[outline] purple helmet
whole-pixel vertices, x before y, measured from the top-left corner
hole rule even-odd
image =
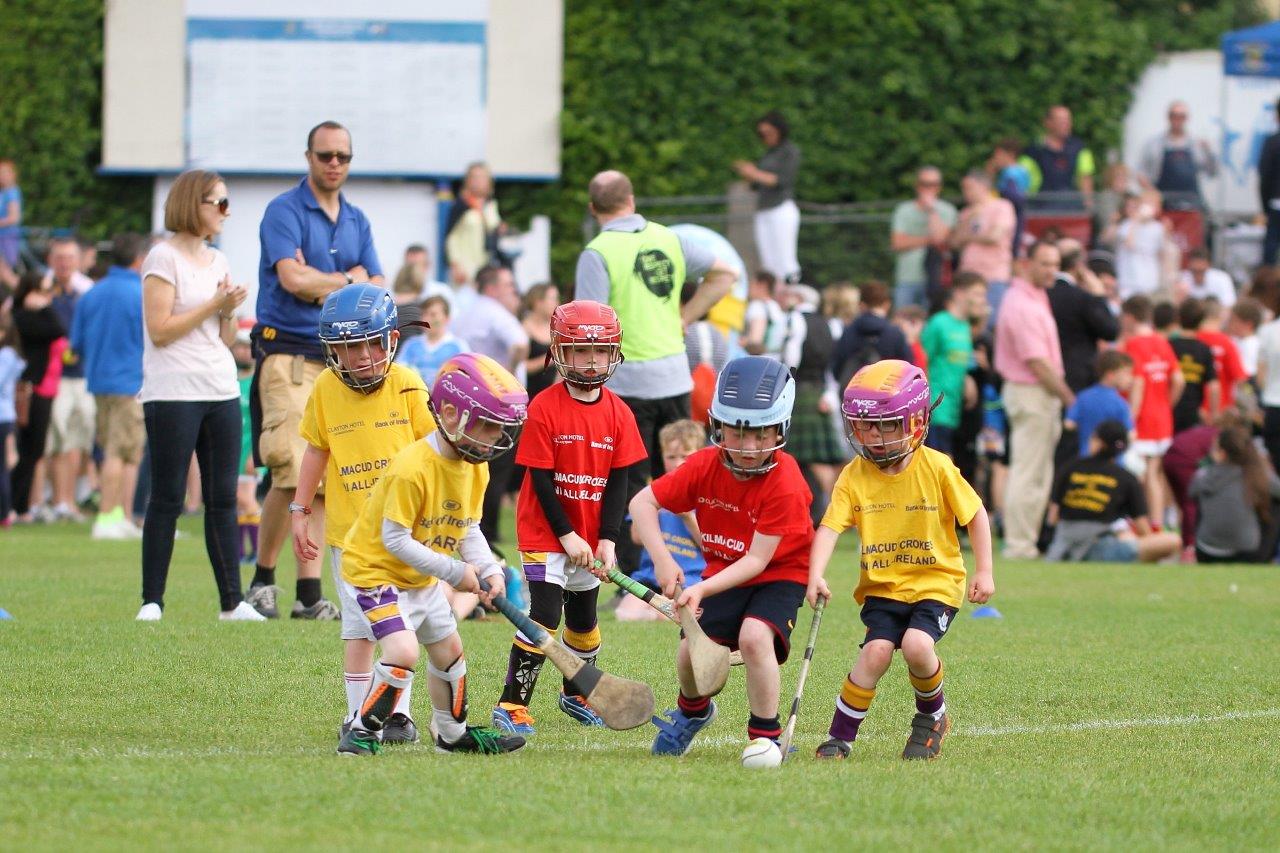
[[[930,390],[924,371],[904,360],[886,359],[866,366],[855,373],[844,392],[841,408],[848,440],[858,452],[881,468],[888,467],[917,449],[927,435],[932,410]]]
[[[527,417],[528,394],[511,374],[490,357],[474,353],[463,353],[451,358],[443,364],[437,374],[431,394],[430,407],[441,434],[465,460],[475,463],[487,462],[512,449]],[[441,416],[445,404],[453,405],[460,416],[454,431],[450,433]]]

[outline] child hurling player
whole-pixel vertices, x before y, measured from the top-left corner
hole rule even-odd
[[[861,541],[861,571],[854,597],[863,607],[860,615],[867,629],[861,652],[838,697],[829,739],[816,749],[818,758],[847,758],[880,679],[888,669],[895,649],[902,650],[918,708],[903,759],[936,758],[950,725],[943,697],[943,666],[934,650],[962,603],[966,572],[955,529],[957,522],[967,527],[977,566],[968,597],[972,603],[986,602],[994,592],[989,520],[979,498],[946,455],[922,446],[928,430],[931,410],[929,386],[922,370],[902,360],[883,360],[858,370],[844,392],[842,407],[848,437],[860,455],[845,467],[836,483],[830,505],[813,540],[807,597],[810,602],[830,593],[823,576],[841,531],[856,525]]]
[[[320,317],[320,335],[328,368],[318,376],[300,423],[300,433],[307,442],[294,498],[290,506],[294,549],[300,561],[313,560],[319,552],[309,532],[311,505],[323,475],[327,488],[324,533],[342,612],[342,637],[345,642],[344,671],[347,711],[342,727],[344,732],[358,713],[372,679],[374,639],[355,601],[345,594],[341,575],[342,543],[371,490],[398,452],[434,429],[425,386],[416,371],[393,362],[398,342],[397,307],[389,291],[371,284],[359,284],[333,292],[326,298]],[[382,743],[416,742],[419,736],[410,711],[410,691],[406,688],[382,732]]]
[[[615,545],[626,508],[628,467],[648,458],[633,413],[620,398],[603,386],[621,362],[622,331],[614,308],[583,299],[557,307],[552,316],[549,360],[565,380],[534,397],[515,461],[527,467],[517,504],[517,539],[530,594],[530,617],[553,636],[564,616],[563,644],[579,658],[593,664],[601,648],[596,603],[601,580],[594,572],[606,573],[615,563]],[[545,659],[538,647],[517,630],[511,647],[505,687],[492,716],[494,726],[508,732],[533,735],[535,728],[527,707]],[[603,721],[566,679],[558,701],[559,709],[585,725],[603,726]],[[604,568],[592,568],[597,559]]]
[[[525,420],[528,395],[510,374],[487,355],[461,354],[445,362],[436,378],[428,405],[439,429],[398,453],[375,486],[343,543],[342,572],[345,591],[360,609],[362,620],[383,650],[369,691],[339,746],[338,753],[371,754],[380,750],[378,736],[397,707],[400,695],[412,683],[421,645],[427,649],[428,682],[437,752],[507,753],[523,747],[525,739],[467,725],[466,664],[455,620],[438,579],[462,591],[478,593],[486,604],[505,591],[502,567],[496,563],[478,524],[489,475],[487,462],[512,449]],[[489,592],[482,592],[478,578],[488,580]]]
[[[665,595],[674,597],[684,575],[663,541],[658,510],[695,513],[707,564],[701,581],[682,591],[676,602],[701,612],[699,623],[709,638],[732,649],[740,649],[745,664],[749,707],[748,739],[781,737],[778,713],[780,666],[788,657],[790,636],[808,577],[808,555],[814,532],[809,514],[811,494],[795,460],[783,451],[795,396],[795,384],[784,364],[760,355],[730,360],[718,378],[710,413],[712,446],[691,454],[679,468],[661,477],[639,493],[630,504],[633,522],[654,562],[656,574]],[[684,639],[676,655],[680,687],[677,709],[668,712],[669,721],[654,717],[658,732],[651,750],[654,755],[684,755],[696,734],[714,718],[717,709],[711,697],[697,695]]]

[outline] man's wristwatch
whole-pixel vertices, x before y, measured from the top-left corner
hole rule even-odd
[[[308,506],[299,503],[289,502],[288,509],[291,514],[293,513],[300,512],[306,515],[312,515],[312,508]]]

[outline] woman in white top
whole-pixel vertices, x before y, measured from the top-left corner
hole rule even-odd
[[[227,258],[206,242],[220,233],[230,209],[225,184],[215,172],[195,170],[182,173],[171,187],[164,209],[164,225],[173,234],[150,251],[142,267],[144,310],[144,378],[140,397],[144,410],[150,465],[150,497],[142,533],[143,605],[136,618],[143,621],[160,620],[177,519],[182,510],[189,463],[194,452],[199,464],[205,514],[205,542],[219,592],[221,619],[257,621],[263,619],[243,599],[240,585],[236,493],[241,434],[239,391],[235,363],[230,350],[236,334],[235,310],[246,298],[247,288],[231,284]]]

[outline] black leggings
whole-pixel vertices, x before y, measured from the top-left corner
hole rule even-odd
[[[31,398],[27,426],[17,428],[16,438],[18,461],[11,474],[11,489],[14,510],[20,515],[28,513],[31,507],[31,490],[37,464],[43,456],[50,422],[53,399],[33,394]]]
[[[12,509],[12,497],[10,485],[10,474],[5,456],[5,449],[8,437],[14,430],[14,423],[10,421],[0,422],[0,524],[3,524],[8,517]]]
[[[142,548],[143,602],[162,605],[172,555],[176,523],[182,511],[191,456],[195,452],[201,476],[206,550],[212,566],[223,612],[233,609],[243,600],[239,571],[239,548],[236,509],[236,489],[241,446],[241,420],[239,399],[219,401],[153,401],[144,404],[150,471],[150,497],[144,522]]]

